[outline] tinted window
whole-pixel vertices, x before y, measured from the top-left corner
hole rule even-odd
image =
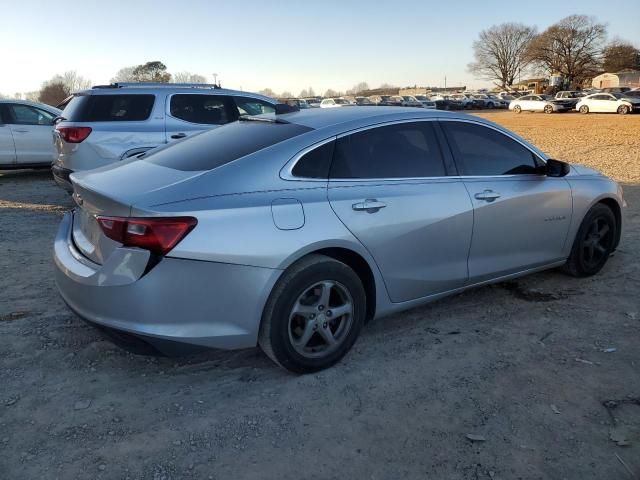
[[[428,122],[416,122],[414,123],[404,123],[370,129],[341,138],[337,140],[331,172],[331,178],[401,178],[442,176],[446,175],[441,152],[432,125]]]
[[[240,115],[251,115],[272,114],[276,111],[273,105],[265,101],[248,97],[233,97]]]
[[[462,175],[477,176],[538,173],[536,165],[534,154],[519,143],[494,129],[470,123],[446,121],[442,123]]]
[[[149,119],[154,104],[155,96],[148,94],[119,94],[115,95],[80,95],[76,96],[68,103],[63,112],[63,117],[70,121],[79,122],[124,121],[143,121]]]
[[[329,171],[333,155],[335,142],[331,141],[308,152],[299,159],[293,169],[292,174],[297,177],[327,179],[329,175]]]
[[[13,119],[11,123],[25,125],[52,125],[55,115],[41,109],[25,105],[17,104],[10,104],[9,107],[10,113]]]
[[[177,94],[171,97],[170,104],[170,112],[173,117],[192,123],[218,125],[225,124],[236,119],[231,118],[227,109],[227,98],[220,95]]]
[[[199,171],[210,170],[288,139],[312,130],[311,128],[291,123],[281,123],[258,121],[239,121],[193,136],[187,141],[174,143],[170,148],[160,149],[142,157],[140,160],[183,171]]]

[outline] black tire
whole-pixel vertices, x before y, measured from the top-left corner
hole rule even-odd
[[[513,109],[514,112],[518,114],[520,114],[522,110],[520,105],[515,105]]]
[[[295,373],[310,373],[328,368],[340,360],[353,346],[364,324],[366,313],[366,295],[361,280],[351,268],[339,261],[322,255],[310,255],[300,260],[289,267],[276,284],[264,309],[258,339],[258,343],[267,356],[284,368]],[[292,341],[291,325],[294,309],[300,297],[317,284],[326,281],[332,282],[349,292],[353,307],[350,323],[347,331],[342,332],[341,343],[326,355],[310,358],[298,352]],[[311,338],[315,340],[322,340],[317,332]],[[324,325],[337,319],[324,320]]]
[[[545,105],[543,112],[547,114],[552,114],[554,111],[552,106],[550,105]]]
[[[584,105],[582,105],[579,110],[581,114],[587,114],[589,113],[589,109],[588,106]]]
[[[629,107],[625,105],[620,105],[622,106],[618,107],[617,112],[618,113],[622,115],[625,115],[629,113],[630,111]]]
[[[615,216],[611,209],[605,205],[600,203],[593,206],[586,214],[575,237],[571,252],[562,270],[566,273],[576,277],[586,277],[598,273],[603,267],[614,249],[617,236],[617,224]],[[601,240],[596,243],[597,247],[590,247],[595,239],[594,235],[597,229],[599,234],[606,229],[605,233],[601,234]],[[598,253],[597,257],[590,257],[593,253]]]

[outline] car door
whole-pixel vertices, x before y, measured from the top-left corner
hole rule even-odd
[[[592,97],[589,101],[588,107],[590,112],[599,113],[606,113],[610,111],[609,100],[608,95],[600,94],[601,95],[596,95]]]
[[[619,105],[618,99],[614,96],[610,94],[609,94],[605,96],[606,98],[607,99],[602,102],[606,105],[606,112],[613,113],[617,112]]]
[[[493,127],[471,121],[453,120],[441,120],[445,132],[459,171],[474,204],[474,223],[471,247],[469,254],[469,282],[474,283],[547,264],[561,260],[572,215],[572,198],[570,186],[564,178],[552,178],[540,173],[544,163],[535,153],[518,140]]]
[[[167,143],[184,138],[203,131],[212,129],[236,120],[238,116],[237,109],[231,97],[226,95],[215,95],[196,92],[192,93],[178,93],[167,96],[165,130]]]
[[[529,111],[534,109],[533,101],[533,97],[531,96],[525,96],[520,99],[518,103],[520,104],[522,110],[524,110]]]
[[[467,260],[473,222],[472,205],[462,180],[448,175],[452,164],[450,156],[444,156],[438,138],[438,125],[430,121],[417,121],[381,125],[339,137],[336,142],[328,187],[328,196],[331,206],[342,222],[373,256],[380,270],[392,302],[402,302],[457,288],[467,281]]]
[[[0,166],[11,166],[15,164],[16,160],[15,147],[10,125],[8,122],[8,114],[6,111],[6,104],[0,103]]]
[[[52,137],[53,121],[56,115],[43,109],[29,105],[14,103],[8,103],[7,109],[11,131],[15,147],[16,163],[28,165],[35,164],[50,164],[54,158],[54,146]]]

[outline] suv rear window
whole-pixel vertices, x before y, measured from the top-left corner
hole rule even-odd
[[[149,119],[154,104],[155,96],[150,94],[119,94],[115,95],[79,95],[74,97],[67,105],[64,110],[62,115],[66,120],[76,122],[128,121],[143,121]]]
[[[261,121],[237,121],[191,137],[187,141],[183,141],[172,144],[171,148],[161,149],[141,157],[142,161],[182,171],[204,171],[213,169],[263,149],[312,130],[308,127],[291,123],[280,123]]]

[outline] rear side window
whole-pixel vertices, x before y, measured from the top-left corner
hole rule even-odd
[[[230,101],[227,97],[220,95],[180,94],[176,94],[171,97],[170,104],[170,112],[173,117],[192,123],[200,124],[221,125],[228,123],[236,119],[230,115],[228,102]]]
[[[190,137],[189,141],[175,143],[170,148],[160,149],[141,158],[142,161],[182,171],[204,171],[213,169],[263,149],[312,130],[308,127],[291,123],[281,123],[258,121],[239,121]]]
[[[76,96],[68,103],[63,112],[62,116],[67,120],[75,122],[100,122],[123,121],[143,121],[148,119],[151,114],[156,96],[149,94],[118,94],[116,95],[80,95]]]
[[[330,141],[304,154],[296,163],[292,171],[293,176],[304,178],[327,179],[328,177],[334,150],[335,141]]]
[[[374,128],[343,137],[337,140],[331,171],[331,178],[392,178],[437,177],[446,175],[443,159],[433,126],[430,122],[410,122]]]
[[[10,104],[9,107],[10,112],[13,119],[11,123],[21,125],[43,125],[48,126],[52,125],[55,115],[39,108],[18,104]]]
[[[465,176],[491,176],[513,174],[538,174],[535,155],[529,150],[519,143],[505,135],[491,128],[475,124],[463,122],[444,121],[442,124],[459,168]]]

